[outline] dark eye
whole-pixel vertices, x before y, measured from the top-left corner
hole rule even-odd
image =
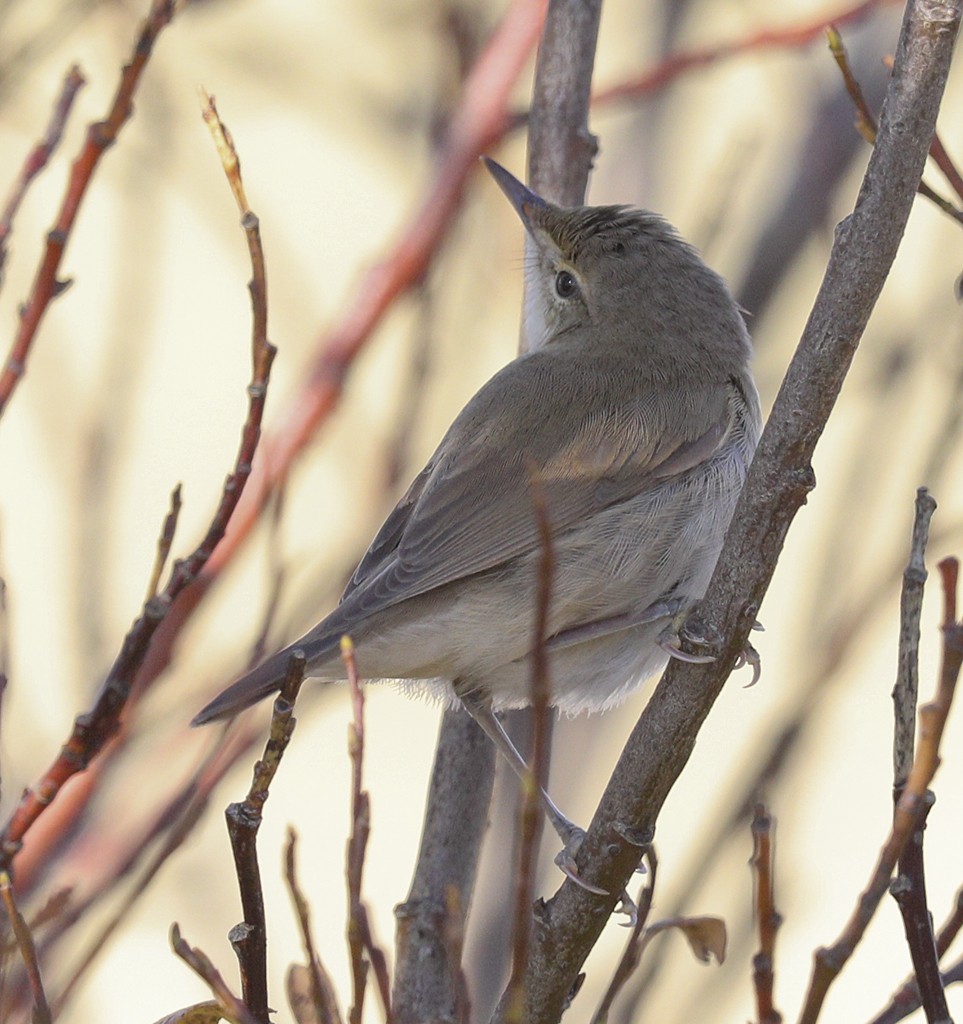
[[[577,292],[578,288],[576,280],[570,272],[566,270],[561,270],[556,273],[555,280],[555,289],[558,296],[564,299],[570,298]]]

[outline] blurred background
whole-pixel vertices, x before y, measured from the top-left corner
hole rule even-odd
[[[185,486],[175,554],[190,551],[209,521],[236,450],[249,375],[249,263],[236,209],[199,110],[198,86],[213,93],[240,152],[250,203],[261,220],[270,287],[269,336],[278,347],[266,418],[268,433],[287,422],[311,360],[353,303],[363,269],[386,256],[428,191],[444,130],[467,73],[506,7],[479,0],[206,0],[187,4],[161,36],[135,100],[135,115],[95,176],[61,268],[74,285],[50,307],[21,385],[0,425],[0,563],[8,587],[9,675],[0,734],[3,815],[57,754],[76,715],[88,706],[142,602],[171,488]],[[955,294],[963,260],[961,226],[918,198],[903,245],[814,463],[818,486],[797,518],[761,614],[762,681],[750,690],[745,669],[730,680],[658,825],[660,872],[654,915],[719,913],[730,926],[730,954],[722,967],[697,964],[677,934],[655,941],[616,1019],[740,1022],[753,1015],[749,793],[763,796],[777,821],[776,901],[785,919],[777,941],[776,1005],[794,1018],[809,977],[813,949],[834,940],[867,880],[891,821],[891,690],[895,676],[900,576],[907,557],[915,489],[925,483],[939,503],[926,563],[963,551],[961,310]],[[165,804],[193,775],[218,734],[186,728],[191,715],[247,662],[280,568],[284,579],[270,644],[293,638],[329,608],[376,528],[468,397],[517,350],[522,228],[493,183],[477,172],[422,285],[396,303],[349,370],[342,399],[290,473],[280,520],[265,519],[191,619],[168,670],[140,703],[80,819],[30,836],[35,875],[19,879],[29,914],[67,887],[78,902],[112,876]],[[680,76],[642,98],[598,105],[590,124],[600,141],[589,201],[635,203],[664,213],[728,280],[750,318],[762,404],[768,410],[815,296],[837,221],[851,210],[869,152],[822,36],[805,45],[760,45]],[[153,1020],[208,994],[168,947],[172,921],[235,982],[227,931],[241,917],[221,809],[247,792],[253,752],[222,780],[197,828],[138,897],[140,863],[44,953],[49,992],[61,992],[115,914],[122,918],[65,1003],[60,1020]],[[147,6],[145,0],[8,0],[0,5],[0,189],[6,189],[44,127],[68,65],[77,60],[88,78],[52,164],[32,187],[16,224],[0,302],[0,322],[11,339],[87,122],[103,117]],[[272,999],[284,1021],[283,972],[303,955],[280,868],[285,831],[298,828],[302,884],[313,906],[316,941],[345,1004],[348,999],[343,853],[349,824],[348,694],[305,687],[294,740],[272,789],[259,841],[269,919]],[[374,817],[364,886],[377,936],[391,950],[394,906],[406,896],[417,845],[440,708],[385,686],[368,688],[366,779]],[[677,53],[829,20],[856,6],[847,2],[613,1],[604,8],[595,74],[599,90],[624,82]],[[470,924],[466,963],[476,1019],[486,1016],[503,984],[513,820],[495,811]],[[586,824],[649,689],[615,712],[559,723],[552,792],[569,815]],[[826,1005],[824,1020],[870,1020],[911,967],[896,905],[887,899]],[[925,839],[931,906],[941,922],[961,885],[962,729],[958,709],[951,719]],[[901,6],[880,2],[841,29],[856,74],[877,110],[898,32]],[[612,923],[586,966],[587,983],[565,1020],[588,1021],[626,935]],[[938,658],[939,582],[932,576],[924,609],[920,690],[932,694]],[[950,156],[962,157],[963,80],[952,75],[939,123]],[[492,155],[518,175],[525,169],[524,136],[515,132]],[[540,892],[549,897],[561,882],[548,838]],[[526,109],[531,66],[516,84],[516,108]]]

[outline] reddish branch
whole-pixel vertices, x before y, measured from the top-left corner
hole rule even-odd
[[[123,69],[118,89],[105,119],[89,125],[82,150],[72,166],[65,194],[54,227],[48,232],[46,248],[28,299],[21,312],[19,328],[0,376],[0,417],[5,410],[16,387],[26,372],[27,358],[41,321],[50,304],[68,285],[57,277],[61,261],[79,209],[100,159],[114,142],[133,110],[132,100],[159,33],[173,18],[176,0],[155,0],[142,26],[130,60]]]
[[[860,21],[874,11],[887,6],[895,6],[898,0],[865,0],[850,8],[831,16],[780,29],[763,29],[734,41],[685,51],[670,57],[649,71],[599,91],[593,98],[593,105],[637,100],[660,89],[678,77],[696,68],[708,66],[738,55],[768,49],[801,48],[823,37],[828,23],[841,26]]]
[[[13,221],[31,182],[47,164],[51,155],[59,144],[68,117],[77,93],[86,82],[78,65],[73,64],[66,75],[49,123],[44,135],[27,156],[18,178],[14,184],[0,218],[0,281],[2,281],[3,271],[6,262],[9,238],[13,227]]]
[[[753,984],[756,997],[758,1024],[780,1024],[782,1017],[773,1005],[774,959],[775,937],[782,920],[776,908],[774,899],[773,842],[774,822],[763,804],[758,804],[754,811],[752,823],[753,849],[752,863],[755,881],[755,906],[760,944],[760,948],[753,958]]]
[[[147,601],[140,616],[133,624],[91,710],[77,717],[71,736],[39,784],[25,792],[9,820],[0,832],[0,870],[8,870],[21,846],[23,837],[70,777],[85,769],[119,728],[121,716],[154,635],[180,594],[198,577],[224,533],[246,484],[259,440],[269,375],[276,349],[266,340],[266,286],[257,219],[244,202],[236,156],[233,162],[225,159],[225,169],[242,211],[242,222],[251,252],[253,273],[250,289],[253,309],[252,346],[253,374],[247,389],[248,411],[235,464],[224,485],[220,503],[199,546],[186,559],[176,561],[164,590]],[[121,111],[126,118],[133,84],[120,92],[126,96]],[[162,532],[161,548],[167,546],[164,539],[174,527],[169,515]],[[145,29],[140,41],[147,51],[153,38]],[[230,138],[222,131],[218,144],[223,156],[222,142],[230,149]],[[176,500],[171,515],[176,516]],[[117,113],[118,125],[124,119]],[[142,61],[147,58],[137,49]]]

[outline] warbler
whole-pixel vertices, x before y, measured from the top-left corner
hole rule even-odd
[[[543,546],[533,500],[534,479],[547,511],[555,566],[546,620],[551,704],[569,712],[604,709],[618,703],[677,653],[672,631],[705,592],[760,434],[759,400],[750,369],[751,345],[743,317],[726,284],[664,219],[652,212],[621,206],[560,207],[544,200],[492,160],[485,161],[535,244],[525,270],[530,297],[525,332],[535,345],[492,377],[467,404],[376,535],[334,610],[300,638],[239,679],[195,716],[195,725],[233,714],[280,688],[292,649],[304,651],[307,675],[333,681],[345,678],[339,640],[351,635],[361,678],[398,680],[465,705],[494,739],[501,732],[493,712],[529,704],[539,564]]]

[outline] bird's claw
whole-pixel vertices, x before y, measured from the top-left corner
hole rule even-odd
[[[752,679],[744,686],[747,688],[754,686],[758,681],[761,676],[761,659],[759,653],[747,639],[745,646],[735,662],[734,668],[738,669],[746,665],[750,665],[752,669]]]
[[[634,928],[638,922],[638,907],[626,890],[623,890],[619,898],[619,902],[613,912],[615,914],[626,914],[627,920],[618,922],[623,927]]]
[[[700,655],[684,651],[680,645],[680,634],[670,626],[660,633],[657,639],[658,645],[671,657],[688,663],[705,664],[711,663],[716,660],[714,655]]]
[[[555,858],[555,863],[566,877],[575,884],[587,891],[596,895],[608,895],[607,890],[587,882],[578,874],[578,870],[574,855],[574,851],[571,845],[566,845]],[[578,842],[583,838],[579,835]]]

